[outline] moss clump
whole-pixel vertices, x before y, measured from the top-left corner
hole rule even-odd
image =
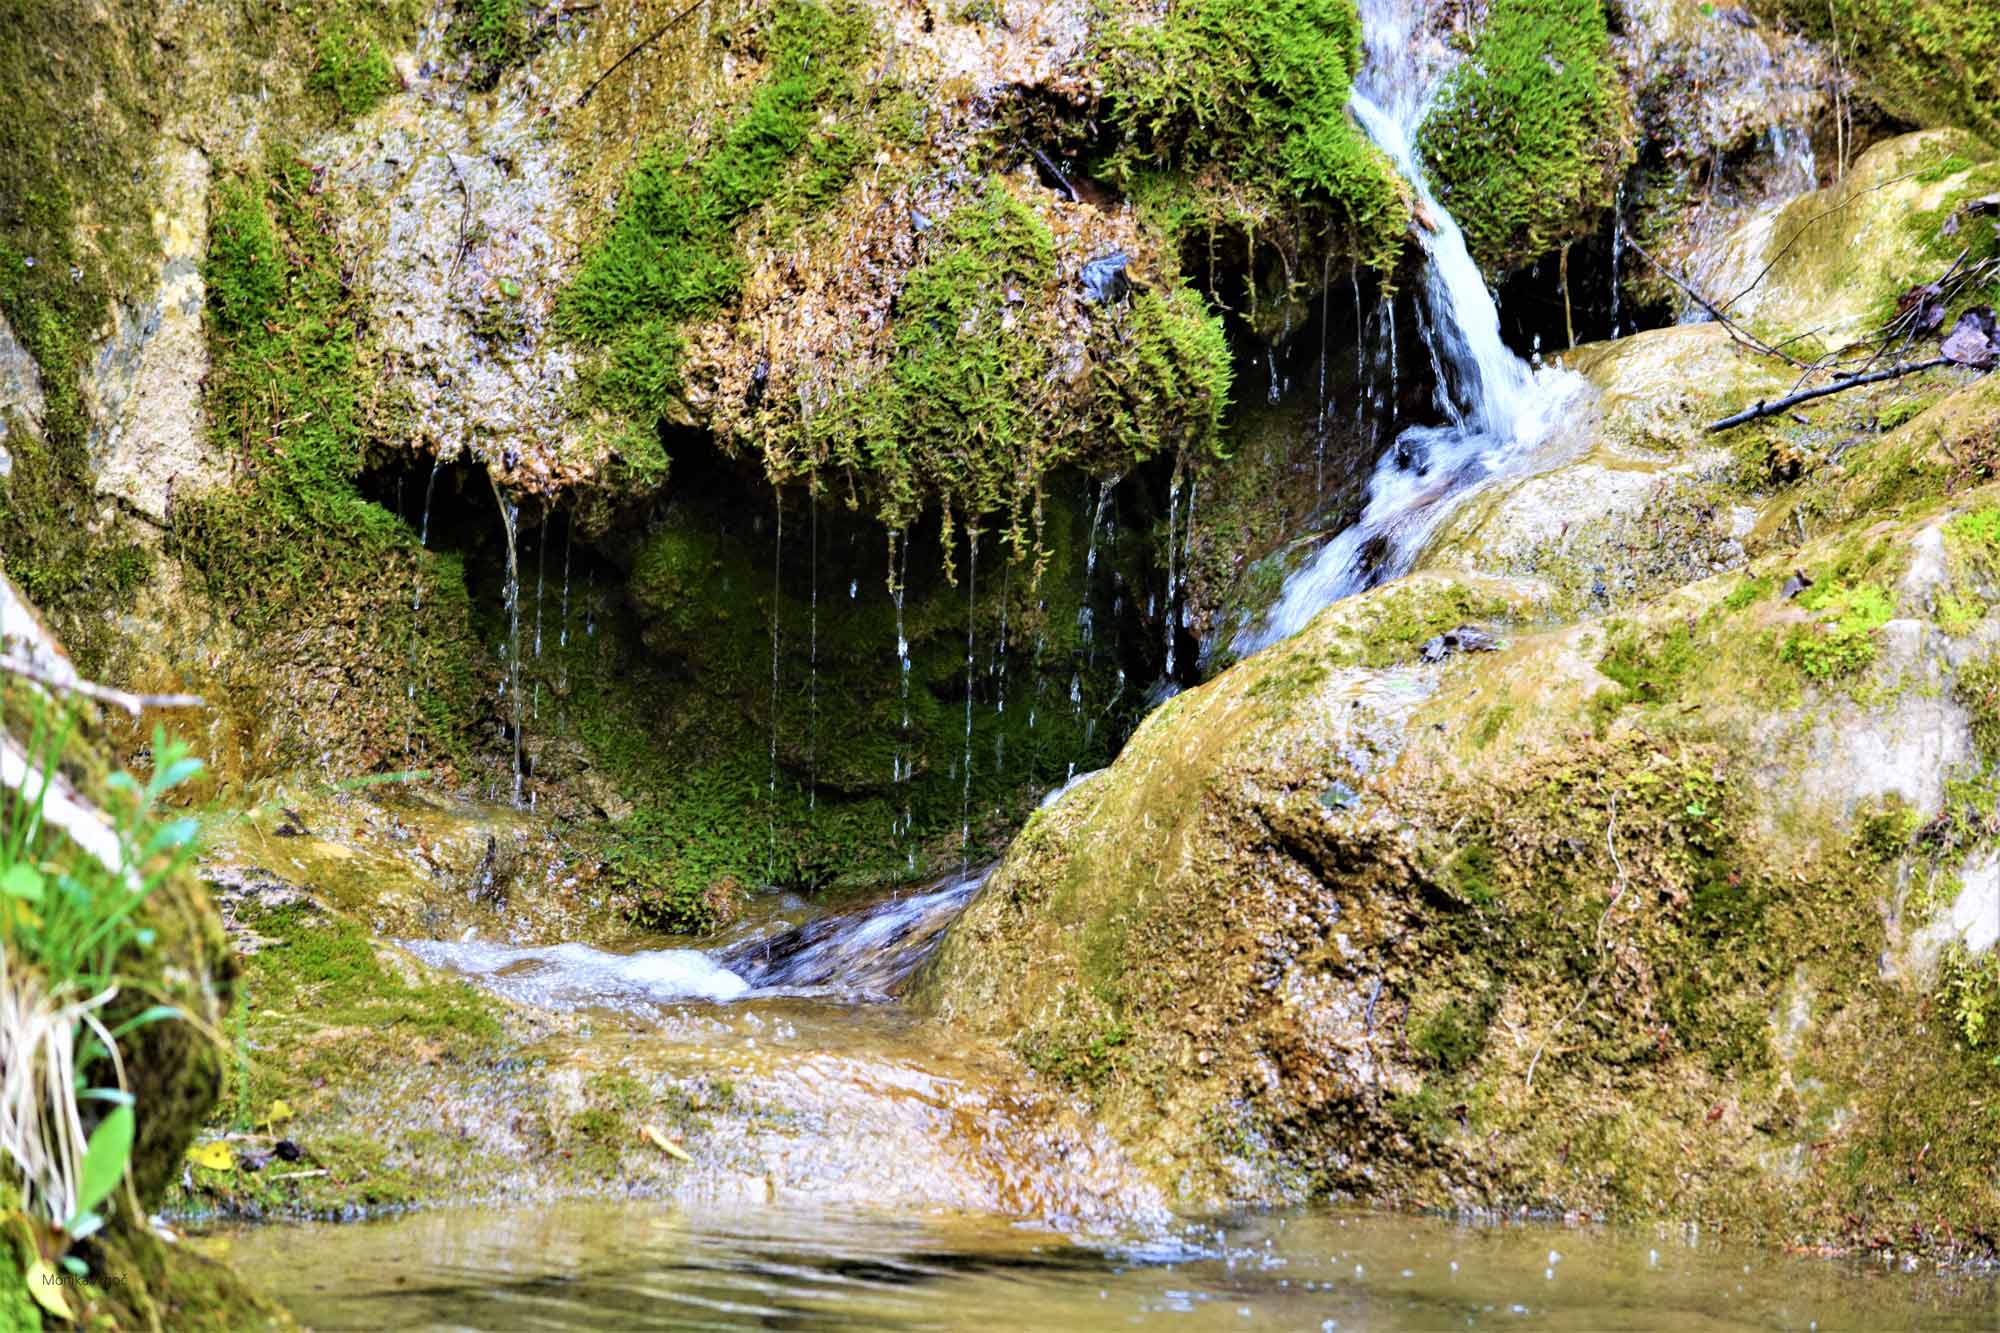
[[[2000,764],[2000,655],[1991,654],[1959,668],[1953,686],[1954,699],[1970,714],[1972,737],[1981,758],[1989,765]]]
[[[1872,583],[1850,585],[1828,579],[1803,593],[1797,601],[1802,608],[1818,614],[1813,625],[1795,630],[1784,642],[1780,655],[1813,679],[1825,680],[1854,674],[1874,660],[1876,649],[1874,633],[1894,615],[1894,605],[1887,591]]]
[[[352,119],[372,109],[396,86],[397,78],[385,52],[366,32],[339,21],[328,24],[320,37],[314,66],[307,81],[310,88],[325,95],[344,117]]]
[[[1148,171],[1173,172],[1173,181],[1155,179],[1142,193],[1165,192],[1189,211],[1169,228],[1182,231],[1205,215],[1212,224],[1220,198],[1200,202],[1204,194],[1227,196],[1192,179],[1213,164],[1230,186],[1282,211],[1302,205],[1330,213],[1348,233],[1350,251],[1383,272],[1394,267],[1411,210],[1403,187],[1381,152],[1369,142],[1345,111],[1352,78],[1360,63],[1360,23],[1354,0],[1196,0],[1154,15],[1127,16],[1106,29],[1092,63],[1102,67],[1110,117],[1125,137],[1111,164],[1131,184]]]
[[[1441,199],[1461,225],[1473,255],[1490,274],[1510,271],[1587,232],[1611,202],[1619,179],[1634,156],[1634,133],[1628,97],[1612,54],[1601,0],[1495,0],[1466,60],[1447,77],[1419,133],[1419,148]]]
[[[1703,662],[1702,651],[1690,626],[1678,625],[1662,635],[1648,634],[1632,626],[1615,622],[1607,627],[1607,651],[1598,663],[1598,670],[1635,696],[1651,703],[1675,697],[1683,681]]]
[[[476,88],[491,88],[507,71],[524,62],[533,52],[536,30],[530,25],[527,0],[457,0],[451,31],[452,46],[473,63],[472,82]]]
[[[1926,126],[1952,125],[1970,129],[1991,143],[2000,144],[2000,12],[1989,6],[1941,0],[1771,0],[1774,8],[1820,41],[1838,41],[1848,67],[1861,70],[1873,97],[1894,116]]]
[[[858,91],[853,72],[869,37],[866,18],[807,2],[779,4],[758,32],[770,70],[743,110],[690,162],[679,157],[679,145],[658,145],[646,154],[626,182],[618,214],[607,234],[591,250],[558,304],[557,321],[568,336],[603,350],[592,388],[601,406],[630,419],[636,429],[626,446],[642,457],[640,481],[664,481],[664,457],[650,436],[658,419],[676,415],[684,344],[679,328],[688,320],[711,313],[737,296],[745,270],[734,230],[752,211],[781,199],[800,213],[815,207],[843,186],[863,154],[863,141],[852,123]]]

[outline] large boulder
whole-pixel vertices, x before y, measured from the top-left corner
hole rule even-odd
[[[1112,767],[1033,820],[920,982],[921,1002],[969,1031],[1003,1037],[1049,1080],[1079,1090],[1152,1175],[1188,1204],[1336,1196],[1446,1207],[1521,1206],[1724,1220],[1773,1235],[1948,1245],[2000,1225],[1989,1173],[1990,1127],[1963,1115],[1992,1085],[1983,1015],[1994,994],[1990,931],[1959,930],[1955,894],[1984,892],[1979,847],[1992,789],[1993,514],[1991,487],[1662,597],[1625,618],[1521,635],[1497,651],[1363,666],[1412,589],[1393,584],[1327,610],[1304,632],[1158,709]]]

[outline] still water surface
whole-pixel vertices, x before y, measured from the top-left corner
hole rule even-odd
[[[581,1201],[522,1209],[437,1210],[369,1224],[251,1227],[208,1238],[315,1330],[819,1329],[1263,1329],[1404,1331],[1458,1329],[1621,1330],[1984,1330],[1997,1328],[1993,1279],[1956,1273],[1900,1271],[1878,1262],[1830,1262],[1717,1243],[1679,1231],[1580,1229],[1549,1225],[1463,1226],[1436,1219],[1365,1213],[1291,1213],[1229,1218],[1144,1241],[1081,1241],[985,1218],[901,1218],[783,1209],[690,1212],[661,1202]]]

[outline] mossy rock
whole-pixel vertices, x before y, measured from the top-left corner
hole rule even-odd
[[[1154,1177],[1189,1203],[1333,1197],[1436,1207],[1532,1207],[1720,1222],[1751,1234],[1865,1244],[1884,1233],[1941,1253],[1978,1252],[2000,1217],[1984,1168],[1992,1136],[1954,1110],[1990,1097],[1995,1074],[1961,1027],[1934,1017],[1951,985],[1911,942],[1936,908],[1906,890],[1984,855],[1973,810],[1991,808],[1995,771],[1977,752],[1986,645],[2000,632],[1985,549],[1990,485],[1933,514],[1853,529],[1661,598],[1614,622],[1516,634],[1500,651],[1427,664],[1357,667],[1349,643],[1408,593],[1395,583],[1340,603],[1300,634],[1156,710],[1109,771],[1034,819],[919,981],[919,1003],[969,1030],[1009,1040],[1050,1078],[1075,1086]],[[1106,1059],[1046,1060],[1106,1031],[1120,1034]],[[1796,566],[1813,579],[1814,606],[1781,596],[1777,577]],[[1938,1169],[1913,1178],[1896,1163],[1929,1138]],[[1839,1152],[1801,1152],[1839,1126]]]
[[[1494,0],[1463,63],[1447,75],[1418,134],[1418,147],[1440,200],[1464,230],[1469,248],[1486,273],[1497,278],[1593,230],[1635,153],[1630,99],[1612,54],[1602,0]]]
[[[2000,145],[2000,16],[1987,6],[1942,0],[1833,0],[1832,4],[1806,0],[1764,0],[1761,8],[1778,13],[1818,39],[1837,45],[1848,68],[1861,72],[1866,91],[1893,116],[1926,127],[1955,126],[1974,132],[1992,145]]]

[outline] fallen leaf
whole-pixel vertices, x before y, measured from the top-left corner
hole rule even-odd
[[[670,1156],[685,1162],[691,1162],[692,1158],[685,1150],[671,1140],[657,1127],[651,1124],[641,1125],[641,1135]]]
[[[229,1171],[234,1169],[235,1159],[227,1144],[219,1140],[189,1148],[187,1158],[193,1164],[213,1171]]]
[[[46,1260],[38,1258],[28,1264],[24,1279],[31,1297],[47,1312],[67,1322],[74,1322],[74,1315],[68,1304],[61,1281],[54,1269]]]

